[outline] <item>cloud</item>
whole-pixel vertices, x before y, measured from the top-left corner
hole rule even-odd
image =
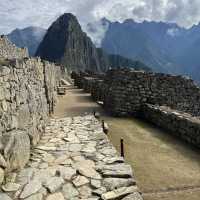
[[[87,24],[87,27],[85,27],[85,30],[88,34],[96,46],[99,47],[101,46],[102,40],[103,39],[105,34],[108,29],[109,25],[109,23],[106,19],[102,19],[102,20],[92,22],[92,23]]]
[[[167,34],[170,36],[174,37],[179,35],[180,31],[178,28],[171,28],[167,30]]]
[[[0,33],[5,33],[17,28],[21,28],[32,25],[37,26],[48,27],[57,17],[65,12],[71,12],[76,15],[84,28],[87,23],[99,20],[100,18],[105,17],[112,21],[122,21],[128,18],[132,18],[136,21],[150,20],[161,21],[175,22],[182,26],[187,27],[192,26],[200,21],[200,1],[198,0],[175,0],[105,0],[0,0],[0,17],[1,21],[0,26]]]

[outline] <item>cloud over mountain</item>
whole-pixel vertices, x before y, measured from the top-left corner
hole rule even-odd
[[[200,21],[200,9],[199,11],[200,4],[199,0],[192,0],[192,4],[190,0],[122,0],[65,0],[27,0],[0,0],[0,16],[1,20],[0,29],[0,33],[5,33],[10,31],[17,27],[20,28],[26,27],[31,25],[34,26],[41,26],[45,28],[49,26],[56,18],[65,12],[71,12],[77,16],[83,26],[87,23],[93,21],[98,20],[103,17],[105,17],[112,21],[119,20],[117,21],[122,21],[127,18],[132,18],[137,21],[147,20],[175,22],[182,26],[188,27]]]

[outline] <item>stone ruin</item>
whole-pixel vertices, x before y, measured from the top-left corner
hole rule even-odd
[[[28,49],[26,48],[18,48],[12,43],[11,43],[5,35],[1,35],[0,38],[0,60],[3,59],[8,58],[6,59],[21,58],[29,57]]]
[[[43,61],[39,58],[28,58],[28,53],[26,48],[18,48],[10,42],[8,40],[5,36],[1,36],[0,41],[0,186],[3,181],[5,173],[23,168],[29,160],[31,147],[36,145],[44,131],[45,125],[48,121],[48,115],[52,112],[57,100],[56,95],[56,88],[63,73],[60,67],[46,61]]]
[[[95,101],[102,101],[104,104],[104,108],[113,115],[118,117],[125,116],[134,116],[141,117],[165,129],[169,130],[177,136],[190,143],[200,148],[200,88],[191,79],[184,77],[165,74],[131,70],[127,69],[122,69],[120,70],[110,70],[104,77],[92,76],[89,74],[79,73],[73,74],[75,81],[75,85],[83,89],[87,92],[91,93],[92,97]]]
[[[108,138],[103,132],[102,125],[94,116],[90,116],[67,118],[49,118],[49,114],[53,111],[57,99],[56,90],[59,83],[66,77],[65,70],[60,66],[44,61],[39,58],[27,58],[27,54],[23,54],[23,49],[16,48],[8,42],[4,47],[3,55],[0,60],[0,168],[0,199],[5,200],[19,199],[34,200],[49,200],[56,199],[60,200],[69,199],[90,199],[92,200],[103,199],[107,200],[114,199],[128,200],[133,199],[142,200],[130,165],[126,164],[124,158],[120,157]],[[103,75],[90,74],[98,81]],[[89,80],[94,78],[87,77]]]

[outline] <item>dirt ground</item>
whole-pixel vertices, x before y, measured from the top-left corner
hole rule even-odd
[[[200,150],[195,149],[176,138],[172,136],[167,132],[159,129],[147,123],[137,119],[131,118],[114,118],[106,114],[100,106],[93,102],[89,94],[84,93],[82,90],[76,89],[72,89],[67,91],[66,95],[62,97],[59,97],[59,102],[56,107],[54,115],[59,117],[83,115],[87,113],[91,113],[95,110],[100,112],[109,126],[109,137],[116,148],[119,150],[120,140],[122,138],[124,139],[125,151],[125,157],[128,163],[132,165],[138,186],[143,194],[145,200],[200,200]]]

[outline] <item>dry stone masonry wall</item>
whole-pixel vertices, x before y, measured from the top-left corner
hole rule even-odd
[[[134,71],[125,69],[127,70],[110,70],[104,78],[92,77],[88,74],[79,74],[73,75],[75,79],[75,84],[86,91],[91,93],[94,100],[99,101],[103,101],[105,109],[115,116],[129,116],[133,115],[143,117],[157,125],[171,131],[173,133],[184,140],[200,148],[200,122],[199,118],[200,112],[200,88],[190,79],[183,77],[157,73],[153,73],[138,71]],[[167,110],[163,109],[167,107]]]
[[[49,112],[53,110],[53,105],[56,100],[56,94],[55,94],[57,82],[56,75],[58,76],[59,69],[53,64],[47,62],[43,62],[39,59],[25,59],[8,61],[0,66],[0,142],[1,150],[0,159],[0,166],[9,170],[23,168],[29,158],[30,146],[37,143],[44,129],[45,124],[48,118]]]
[[[196,117],[193,117],[189,114],[176,111],[178,110],[173,110],[168,107],[162,106],[158,106],[149,104],[145,104],[143,108],[143,118],[146,119],[156,125],[160,127],[170,131],[170,133],[171,133],[180,138],[191,144],[195,145],[196,147],[200,148],[200,119]]]
[[[39,58],[28,58],[28,53],[26,48],[18,48],[9,41],[6,36],[1,36],[0,39],[0,186],[4,179],[4,174],[14,170],[18,170],[24,167],[28,161],[30,156],[30,150],[32,146],[37,144],[44,130],[49,115],[53,110],[54,105],[56,101],[56,87],[62,75],[62,71],[60,67],[48,62],[40,60]]]
[[[0,59],[3,58],[11,59],[16,58],[24,58],[29,56],[28,51],[28,49],[26,48],[17,48],[14,44],[10,42],[6,36],[2,35],[1,37],[0,35]]]
[[[175,76],[166,74],[154,73],[150,73],[138,71],[122,70],[112,70],[107,74],[105,82],[107,86],[109,91],[105,97],[105,107],[111,111],[112,113],[120,116],[122,115],[137,114],[141,109],[143,104],[147,103],[160,105],[162,106],[164,105],[177,110],[189,113],[195,116],[200,116],[200,88],[190,79],[185,78],[181,76]]]

